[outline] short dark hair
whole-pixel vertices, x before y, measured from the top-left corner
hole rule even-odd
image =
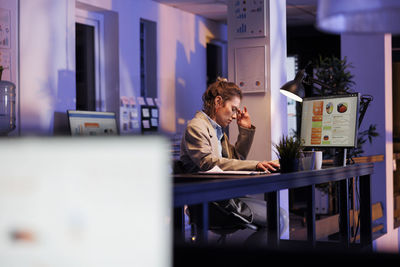
[[[217,81],[209,85],[207,89],[204,93],[202,97],[203,103],[203,110],[206,114],[210,116],[214,115],[215,110],[214,107],[215,106],[214,99],[220,95],[223,100],[223,104],[226,101],[231,99],[236,96],[242,99],[242,93],[240,89],[236,84],[232,82],[228,82],[227,80],[222,78],[218,78]]]

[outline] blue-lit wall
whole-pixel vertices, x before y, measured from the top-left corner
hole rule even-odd
[[[346,56],[348,63],[351,63],[353,67],[351,71],[354,76],[355,86],[355,90],[363,95],[368,94],[373,96],[373,100],[370,104],[367,110],[360,129],[362,131],[366,130],[372,124],[376,124],[376,128],[379,136],[373,139],[372,143],[367,142],[363,147],[365,156],[384,155],[384,161],[375,163],[374,173],[371,177],[371,199],[372,203],[382,203],[384,218],[379,219],[378,222],[384,224],[384,230],[385,234],[374,242],[375,250],[382,251],[399,252],[399,246],[398,229],[394,229],[393,208],[394,204],[393,197],[393,122],[392,99],[392,47],[390,34],[380,34],[360,35],[341,34],[341,51],[342,57]]]
[[[138,96],[140,92],[139,29],[140,17],[157,22],[158,96],[161,103],[160,114],[160,124],[163,131],[171,133],[179,132],[184,122],[193,117],[195,111],[201,109],[201,96],[206,86],[206,44],[208,40],[216,39],[226,41],[226,26],[180,10],[149,0],[84,0],[77,3],[73,0],[20,0],[20,7],[20,97],[20,128],[21,134],[53,135],[57,127],[63,127],[61,121],[66,109],[75,109],[75,7],[85,5],[95,10],[116,12],[118,16],[119,46],[119,70],[116,70],[119,83],[119,96]]]

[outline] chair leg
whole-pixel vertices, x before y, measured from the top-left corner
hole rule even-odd
[[[221,234],[217,241],[217,244],[225,244],[226,242],[226,234]]]
[[[191,234],[190,241],[192,243],[196,243],[197,235],[197,227],[195,223],[191,223],[190,226],[191,230]]]

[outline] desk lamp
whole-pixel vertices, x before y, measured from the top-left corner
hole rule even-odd
[[[305,70],[306,69],[302,69],[296,74],[295,79],[286,83],[281,87],[280,92],[286,96],[298,102],[302,102],[305,95],[305,90],[303,85],[303,81]]]
[[[320,81],[313,78],[305,73],[305,69],[303,69],[296,73],[295,79],[286,83],[281,87],[280,92],[290,98],[296,101],[301,102],[302,102],[305,95],[305,90],[303,84],[310,85],[317,84],[323,87],[330,89],[332,89],[332,87]]]

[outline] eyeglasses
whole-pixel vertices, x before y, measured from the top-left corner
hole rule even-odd
[[[238,107],[232,106],[232,116],[236,114],[237,116],[240,112],[240,109]]]

